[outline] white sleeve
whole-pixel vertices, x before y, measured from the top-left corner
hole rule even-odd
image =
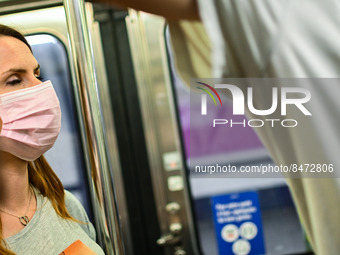
[[[232,77],[238,78],[247,77],[261,77],[265,76],[272,77],[319,77],[332,78],[340,76],[338,43],[340,38],[339,25],[340,10],[338,1],[334,0],[319,1],[315,0],[301,0],[297,1],[287,0],[197,0],[201,17],[212,44],[213,78]]]
[[[271,53],[272,48],[275,43],[276,35],[280,33],[280,27],[284,18],[285,14],[289,8],[289,1],[274,0],[276,1],[258,0],[254,1],[244,0],[198,0],[200,15],[209,37],[212,44],[213,78],[226,77],[260,77],[261,73],[266,65],[266,61]]]

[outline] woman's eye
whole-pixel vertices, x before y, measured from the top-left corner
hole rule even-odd
[[[12,86],[19,84],[22,82],[20,79],[14,79],[9,81],[5,84]]]

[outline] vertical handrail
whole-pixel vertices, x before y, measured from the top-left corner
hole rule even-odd
[[[91,194],[98,240],[107,255],[124,255],[124,249],[113,183],[113,178],[106,150],[105,140],[105,133],[102,116],[101,106],[96,77],[92,46],[86,17],[85,0],[64,0],[64,4],[69,35],[71,57],[71,70],[73,73],[73,79],[77,86],[76,99],[80,104],[82,136],[86,156],[86,161]]]

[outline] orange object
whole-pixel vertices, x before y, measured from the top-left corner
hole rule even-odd
[[[79,240],[78,240],[73,243],[65,250],[61,253],[58,255],[97,255],[93,250],[88,247],[83,243]]]

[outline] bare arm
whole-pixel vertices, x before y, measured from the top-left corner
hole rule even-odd
[[[173,21],[182,19],[191,20],[200,20],[199,16],[197,4],[196,0],[89,0],[95,2],[99,2],[111,4],[118,6],[131,8],[151,13],[158,15],[163,16],[167,19]]]

